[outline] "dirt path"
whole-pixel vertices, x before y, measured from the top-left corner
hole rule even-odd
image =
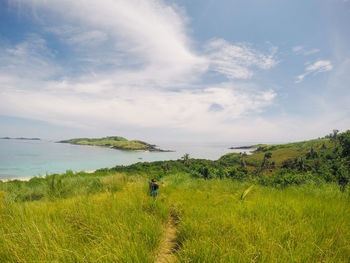
[[[158,254],[156,258],[155,263],[170,263],[175,262],[176,259],[173,253],[174,253],[177,247],[177,241],[176,224],[176,220],[174,216],[171,216],[167,224],[166,231],[165,229],[164,237],[159,250]]]

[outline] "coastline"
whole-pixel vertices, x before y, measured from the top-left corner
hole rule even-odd
[[[213,143],[209,144],[203,143],[174,143],[170,142],[159,145],[159,147],[165,149],[170,148],[176,151],[162,152],[157,152],[146,150],[135,150],[133,151],[112,149],[109,147],[86,145],[86,147],[79,145],[56,143],[56,141],[42,141],[39,143],[31,144],[18,141],[0,140],[1,153],[3,165],[0,170],[0,180],[16,180],[27,181],[32,177],[55,173],[59,174],[64,173],[68,170],[73,171],[88,171],[106,168],[112,168],[117,165],[130,165],[139,162],[149,162],[180,159],[186,152],[192,158],[216,160],[227,153],[236,152],[246,152],[250,154],[250,150],[232,150],[228,149],[229,143]],[[244,145],[253,145],[248,143]]]
[[[68,142],[56,141],[55,143],[67,144],[80,146],[84,146],[97,147],[106,148],[123,151],[130,152],[177,152],[174,150],[165,150],[154,147],[149,148],[145,149],[137,149],[121,147],[117,146],[103,145],[85,144],[74,143]]]
[[[10,179],[12,178],[8,179],[0,179],[1,182],[4,182],[17,181],[15,180],[20,181],[26,182],[28,181],[32,178],[34,177],[23,177],[21,178],[16,178]],[[38,176],[33,176],[36,177],[40,177]]]
[[[140,140],[127,140],[126,138],[119,136],[106,136],[108,137],[96,138],[76,138],[65,140],[56,141],[56,143],[66,143],[76,145],[90,146],[94,146],[107,147],[113,149],[129,151],[138,151],[161,152],[171,152],[171,150],[164,150],[157,147],[157,145],[148,143]]]
[[[0,182],[4,182],[17,181],[15,180],[20,181],[27,182],[33,178],[44,178],[48,175],[51,175],[49,174],[45,175],[40,175],[29,177],[20,177],[4,179],[0,179]],[[83,172],[84,173],[88,174],[92,174],[96,172],[96,170],[86,170],[82,171],[75,171],[73,172],[74,174]],[[60,172],[59,174],[61,174]]]

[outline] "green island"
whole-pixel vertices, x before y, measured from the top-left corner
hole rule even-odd
[[[170,161],[142,162],[127,166],[119,166],[109,169],[100,169],[92,173],[67,171],[63,174],[53,174],[24,181],[15,180],[0,183],[0,261],[5,262],[298,262],[349,262],[350,256],[350,131],[339,134],[336,130],[324,138],[295,143],[268,145],[259,145],[252,154],[229,153],[214,161],[201,159],[193,159],[186,153],[182,159]],[[147,184],[151,178],[156,178],[160,186],[158,198],[150,197]]]
[[[42,140],[39,138],[33,138],[19,137],[15,138],[9,137],[1,137],[0,139],[5,140],[27,140],[38,141]]]
[[[66,140],[59,141],[58,143],[67,143],[79,145],[89,145],[94,146],[109,147],[115,149],[121,150],[146,151],[169,152],[168,150],[163,150],[158,148],[154,145],[138,140],[127,140],[126,138],[119,136],[107,136],[109,137],[97,138],[78,138]]]

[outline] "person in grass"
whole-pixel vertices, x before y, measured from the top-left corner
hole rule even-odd
[[[151,196],[156,197],[158,194],[159,185],[157,183],[155,179],[152,179],[149,183],[149,191]]]

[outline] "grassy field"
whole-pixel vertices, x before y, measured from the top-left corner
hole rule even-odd
[[[350,215],[349,195],[341,193],[336,185],[293,187],[282,190],[269,187],[254,186],[242,201],[242,195],[249,186],[241,183],[217,180],[211,181],[184,181],[180,183],[174,177],[165,191],[170,201],[179,211],[180,217],[178,228],[181,247],[177,253],[178,262],[349,262],[350,256],[350,223],[348,219]]]
[[[65,195],[47,189],[44,197],[37,201],[14,201],[11,195],[11,190],[3,185],[0,196],[0,262],[154,262],[162,237],[165,225],[171,214],[176,216],[177,222],[178,247],[175,254],[177,262],[349,262],[350,256],[350,197],[348,191],[341,192],[338,186],[332,184],[293,186],[281,189],[256,185],[250,188],[251,184],[228,179],[222,180],[207,180],[191,178],[188,174],[178,173],[164,178],[161,182],[160,195],[156,200],[147,194],[147,180],[143,177],[120,174],[95,175],[87,175],[84,182],[78,175],[67,176],[61,181],[62,189],[74,188],[68,193],[67,189]]]
[[[46,200],[27,202],[11,202],[3,195],[0,205],[0,262],[153,262],[159,245],[161,227],[168,216],[167,207],[151,199],[145,194],[146,185],[141,179],[130,182],[123,180],[118,175],[104,178],[108,190],[94,194],[82,194],[64,199],[55,197],[50,200]],[[115,188],[107,186],[112,184]]]
[[[299,157],[303,156],[310,151],[311,147],[316,151],[323,149],[321,147],[329,148],[333,146],[333,143],[328,139],[316,139],[312,140],[292,143],[283,144],[267,145],[259,145],[253,146],[257,149],[253,154],[245,156],[246,162],[248,166],[253,167],[259,166],[264,158],[265,152],[272,152],[271,162],[275,162],[276,166],[281,166],[284,161],[291,158]],[[237,158],[237,152],[232,154],[227,154],[226,158],[232,157],[232,159]]]

